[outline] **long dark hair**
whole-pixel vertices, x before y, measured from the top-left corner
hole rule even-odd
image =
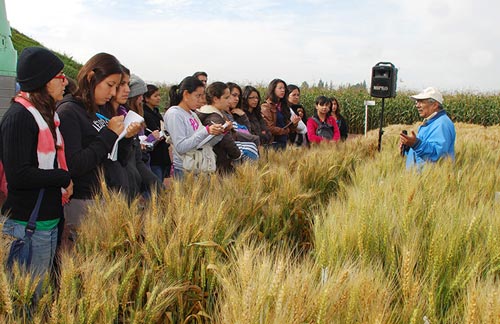
[[[286,82],[280,79],[273,79],[269,84],[267,89],[266,96],[266,100],[271,100],[271,102],[277,105],[279,102],[281,105],[281,111],[284,116],[286,121],[290,121],[291,115],[288,105],[288,97],[289,93],[288,91]],[[275,89],[276,89],[279,83],[283,83],[285,90],[285,94],[283,98],[278,98],[275,93]]]
[[[98,111],[98,107],[95,101],[95,96],[94,92],[97,85],[111,75],[118,74],[122,74],[122,67],[120,63],[113,55],[105,53],[98,53],[88,60],[80,70],[77,76],[78,89],[74,93],[75,97],[82,101],[86,109],[90,113],[94,113]]]
[[[290,84],[286,87],[288,91],[288,95],[286,96],[287,100],[288,103],[288,98],[291,93],[295,90],[298,90],[300,96],[300,89],[297,85],[291,84]]]
[[[113,97],[112,100],[111,100],[104,105],[102,109],[110,116],[115,116],[117,115],[117,111],[114,110],[112,103],[113,99],[114,99]],[[126,75],[130,77],[131,74],[129,69],[123,65],[120,64],[122,72],[122,78],[120,82],[116,87],[116,95],[118,95],[118,91],[120,87],[124,84],[124,81],[123,76]]]
[[[143,94],[144,100],[144,102],[147,97],[147,99],[151,98],[152,95],[160,89],[156,86],[152,84],[147,84],[147,92]],[[150,108],[155,108],[153,107],[152,107]]]
[[[44,86],[29,93],[29,100],[33,105],[40,113],[48,125],[52,135],[54,139],[54,143],[57,143],[56,128],[54,118],[56,107],[56,102],[52,96],[48,93],[46,84]]]
[[[169,92],[170,102],[170,106],[177,106],[182,100],[184,91],[188,91],[190,94],[196,91],[200,87],[204,87],[204,84],[198,78],[191,76],[187,76],[189,77],[185,77],[179,85],[175,85],[171,87]]]
[[[338,118],[342,117],[341,112],[340,105],[338,101],[335,97],[331,97],[330,99],[332,103],[332,108],[331,106],[330,112],[337,118]],[[333,103],[334,101],[337,105],[337,110],[335,111],[333,111]]]
[[[261,97],[259,92],[255,87],[251,86],[245,86],[243,90],[241,104],[242,109],[248,114],[250,114],[248,101],[250,96],[252,92],[256,92],[258,96],[258,103],[257,107],[253,110],[252,114],[256,116],[258,120],[262,120],[260,103],[261,101]]]
[[[236,108],[241,108],[242,96],[242,91],[241,87],[237,84],[232,82],[228,82],[226,83],[229,88],[230,93],[231,92],[236,88],[239,90],[240,94],[238,102],[236,106]]]
[[[206,89],[206,100],[208,104],[212,104],[214,98],[221,98],[224,93],[225,90],[228,89],[228,85],[222,82],[217,81],[210,84]]]

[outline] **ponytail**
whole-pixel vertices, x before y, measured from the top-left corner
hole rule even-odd
[[[175,106],[180,104],[183,98],[184,91],[188,91],[188,93],[192,93],[196,91],[197,88],[202,87],[204,88],[204,84],[198,79],[192,76],[187,76],[189,77],[185,77],[179,85],[175,85],[171,87],[169,92],[170,102],[170,106]]]
[[[182,94],[179,94],[179,89],[180,89],[179,85],[175,85],[170,88],[169,93],[170,103],[170,107],[173,106],[177,106],[182,100]]]

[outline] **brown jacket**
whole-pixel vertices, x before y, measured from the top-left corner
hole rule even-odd
[[[268,128],[273,136],[278,135],[287,135],[291,132],[295,131],[296,127],[293,123],[290,123],[290,119],[285,117],[285,125],[286,125],[291,124],[287,127],[283,128],[276,126],[277,113],[277,109],[276,104],[272,103],[270,99],[267,99],[261,106],[261,112],[264,119]],[[289,109],[288,107],[285,109]]]
[[[213,150],[216,155],[216,166],[219,173],[230,173],[234,171],[234,167],[232,161],[241,158],[241,152],[235,143],[230,133],[231,132],[226,132],[222,138],[221,141],[214,145]],[[203,125],[210,125],[213,123],[224,124],[226,121],[220,111],[211,105],[205,105],[196,112]]]

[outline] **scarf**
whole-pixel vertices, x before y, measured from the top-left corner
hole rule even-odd
[[[49,170],[54,169],[54,161],[56,158],[57,162],[58,168],[68,171],[65,155],[63,138],[59,130],[60,121],[57,113],[54,114],[54,120],[56,136],[56,143],[55,142],[50,129],[47,123],[39,112],[28,99],[29,93],[21,92],[15,97],[14,101],[24,106],[33,116],[39,128],[37,149],[38,165],[39,169]],[[69,202],[69,197],[65,189],[61,187],[62,195],[62,204]],[[56,144],[59,148],[60,149],[56,149]]]

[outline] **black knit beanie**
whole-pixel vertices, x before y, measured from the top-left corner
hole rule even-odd
[[[17,80],[20,85],[20,90],[28,92],[41,88],[59,73],[64,68],[64,63],[50,51],[44,48],[38,47],[28,47],[23,50],[18,59],[17,68]]]

